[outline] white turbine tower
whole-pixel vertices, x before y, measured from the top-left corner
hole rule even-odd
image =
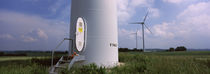
[[[50,73],[54,74],[61,67],[66,67],[66,63],[68,66],[69,71],[70,69],[73,65],[83,65],[95,63],[98,66],[108,67],[112,67],[117,65],[119,60],[118,59],[118,44],[117,15],[117,5],[116,0],[71,0],[71,9],[70,38],[65,38],[56,48],[52,50],[52,57],[51,68]],[[65,57],[61,57],[59,61],[54,66],[53,62],[54,52],[64,41],[65,40],[69,40],[69,56],[67,56],[67,60],[66,61]]]
[[[94,63],[98,66],[112,67],[117,65],[118,61],[118,43],[117,16],[117,5],[116,0],[72,0],[71,3],[71,17],[70,34],[70,38],[74,40],[76,39],[77,41],[77,34],[81,34],[79,32],[77,33],[76,25],[78,18],[82,18],[84,23],[85,23],[87,31],[86,32],[87,35],[84,35],[86,39],[79,39],[83,42],[77,42],[76,40],[76,45],[71,45],[70,43],[70,49],[81,49],[80,55],[84,56],[84,60],[79,63],[83,65],[85,64],[89,64]],[[76,37],[75,35],[76,32]]]
[[[144,27],[146,27],[148,31],[150,31],[150,33],[152,33],[149,28],[146,26],[145,22],[147,18],[148,14],[148,12],[147,12],[142,22],[135,22],[130,24],[141,24],[142,26],[142,39],[143,37],[142,42],[143,40],[142,44],[143,42],[142,48],[143,46],[143,51],[145,51],[145,45],[144,32]]]

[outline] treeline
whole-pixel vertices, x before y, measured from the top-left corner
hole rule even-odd
[[[128,52],[132,51],[139,52],[143,52],[143,50],[142,49],[138,49],[134,48],[134,49],[122,48],[118,48],[118,51],[121,52]]]
[[[175,48],[172,47],[168,49],[146,49],[147,51],[154,52],[163,52],[168,51],[166,52],[180,51],[187,51],[187,48],[183,46],[179,46]],[[134,52],[132,51],[137,52],[143,52],[143,50],[142,49],[138,49],[134,48],[135,49],[123,48],[118,48],[118,51],[121,52]]]
[[[27,56],[27,54],[21,53],[16,54],[12,53],[8,53],[0,52],[0,56]]]
[[[172,47],[165,51],[171,51],[169,52],[178,51],[187,51],[187,48],[183,46],[179,46],[174,49],[173,47]]]

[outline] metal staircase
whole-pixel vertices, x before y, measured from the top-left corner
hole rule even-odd
[[[68,68],[69,71],[75,62],[80,62],[85,61],[85,57],[81,55],[77,55],[79,56],[75,56],[73,59],[69,59],[66,55],[66,57],[62,56],[56,64],[57,65],[52,66],[50,70],[49,74],[58,74],[59,70],[63,68],[66,69],[64,68]]]
[[[71,67],[72,67],[75,62],[81,62],[85,60],[85,57],[81,55],[78,54],[74,55],[74,57],[72,59],[68,57],[70,56],[62,56],[54,66],[53,64],[54,60],[53,62],[54,56],[54,51],[66,40],[71,40],[73,39],[64,38],[64,40],[63,40],[57,45],[55,49],[52,50],[52,54],[51,67],[49,73],[50,74],[58,74],[59,70],[63,68],[68,68],[69,71]]]
[[[56,46],[56,48],[52,50],[52,56],[51,63],[51,67],[49,73],[50,74],[57,74],[58,70],[61,68],[66,68],[70,62],[72,60],[67,57],[62,56],[56,64],[57,65],[53,65],[54,61],[53,62],[54,58],[54,54],[55,50],[59,48],[65,40],[71,40],[73,39],[65,38]],[[72,42],[73,42],[73,41],[72,40]]]
[[[71,61],[71,59],[70,59],[66,56],[62,56],[56,64],[57,65],[52,66],[50,70],[49,74],[58,74],[59,70],[62,69],[68,68],[68,66]]]

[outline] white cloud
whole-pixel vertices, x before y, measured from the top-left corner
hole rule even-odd
[[[181,21],[182,26],[187,27],[185,28],[190,27],[191,29],[191,31],[198,32],[202,33],[210,36],[210,34],[206,34],[206,33],[210,31],[210,21],[209,23],[210,17],[210,13],[209,15],[210,11],[209,9],[210,7],[210,2],[201,2],[199,3],[190,5],[190,6],[181,13],[178,15],[177,19],[179,19],[180,23]]]
[[[142,4],[143,5],[147,5],[148,1],[147,3],[147,0],[131,0],[130,3],[132,7],[134,7],[138,6]]]
[[[29,32],[33,30],[37,30],[39,29],[44,31],[50,34],[52,34],[52,32],[58,33],[55,31],[59,31],[63,30],[62,31],[67,29],[69,29],[64,26],[68,26],[68,24],[62,21],[56,20],[51,20],[40,17],[36,15],[29,15],[21,13],[9,11],[4,11],[0,10],[0,19],[1,23],[0,25],[2,29],[7,28],[8,28],[7,31],[10,32],[11,30],[14,31],[21,33]]]
[[[12,35],[8,34],[1,34],[0,37],[0,39],[15,39]]]
[[[34,42],[40,40],[47,40],[48,38],[48,36],[45,32],[45,31],[39,28],[35,30],[32,30],[32,31],[25,34],[20,37],[24,38],[22,40],[25,42]]]
[[[118,32],[119,37],[124,37],[131,38],[132,37],[132,33],[135,33],[135,31],[125,30],[127,29],[119,29]]]
[[[47,35],[43,30],[39,29],[38,28],[37,33],[39,37],[44,39],[48,39],[48,36]]]
[[[187,4],[187,5],[190,4],[195,3],[203,0],[162,0],[163,2],[168,3],[179,5],[182,4],[180,5]]]
[[[200,2],[200,3],[189,5],[184,11],[180,13],[177,17],[176,23],[172,22],[173,23],[164,23],[161,25],[154,26],[154,28],[158,26],[162,26],[158,29],[165,29],[164,27],[170,28],[169,29],[165,31],[173,31],[174,29],[174,32],[181,34],[185,33],[187,35],[191,34],[200,33],[207,35],[210,35],[206,33],[210,31],[210,21],[209,23],[210,17],[210,10],[208,10],[210,7],[210,2]]]
[[[0,10],[0,35],[5,34],[11,34],[2,36],[1,35],[0,42],[4,42],[5,45],[0,45],[0,47],[5,47],[5,49],[12,49],[10,50],[19,49],[28,49],[28,48],[37,50],[42,49],[46,50],[46,46],[47,47],[49,51],[49,48],[53,48],[52,46],[58,45],[57,44],[58,42],[63,39],[65,34],[69,32],[69,28],[67,23],[62,21],[49,19],[46,19],[36,15],[29,15],[27,14],[10,11],[6,11]],[[12,41],[13,42],[7,40],[6,42],[3,38],[10,38],[14,37],[16,39]],[[8,45],[13,45],[15,47],[13,47]],[[33,45],[30,45],[30,43],[33,43]],[[7,44],[8,46],[4,46]],[[36,47],[39,46],[41,47]]]
[[[157,36],[165,38],[174,38],[174,33],[169,30],[174,30],[171,28],[174,28],[170,26],[169,23],[165,23],[164,21],[164,23],[153,26],[152,30],[154,31],[154,35]]]
[[[21,37],[23,38],[23,42],[34,42],[38,40],[32,37],[28,36],[26,36],[22,35]]]
[[[159,9],[155,8],[150,8],[149,11],[151,13],[151,17],[159,17],[160,15]]]
[[[183,45],[192,48],[208,48],[208,44],[210,43],[210,38],[209,40],[210,35],[209,31],[210,33],[210,21],[209,23],[210,17],[210,9],[209,11],[210,6],[210,2],[200,2],[196,4],[192,4],[187,7],[184,11],[177,15],[177,17],[175,21],[169,22],[164,22],[160,24],[154,25],[152,28],[153,32],[156,37],[155,39],[159,38],[163,38],[165,42],[171,41],[169,42],[174,42],[173,45]],[[155,43],[157,43],[156,41]],[[169,44],[168,46],[170,46]]]
[[[189,5],[187,9],[186,9],[181,13],[178,15],[178,18],[183,18],[184,16],[184,18],[188,17],[192,17],[206,14],[208,15],[210,12],[209,7],[210,9],[210,4],[209,6],[210,2],[199,2],[201,3]]]
[[[129,8],[129,0],[117,0],[118,1],[117,4],[118,9],[117,7],[118,11],[118,20],[121,22],[128,21],[126,20],[130,19],[131,16],[133,12],[133,10],[130,6]],[[131,14],[131,12],[132,12],[132,13]]]
[[[133,32],[134,33],[136,32],[134,31],[123,29],[119,29],[118,32],[119,37],[123,37],[125,39],[132,39],[133,40],[135,36],[134,36]]]
[[[154,2],[154,0],[117,0],[118,2],[117,1],[118,13],[118,19],[120,24],[127,23],[128,23],[128,20],[131,19],[132,16],[137,12],[137,8],[142,8],[144,7],[151,8],[151,14],[153,15],[152,18],[153,16],[158,17],[159,15],[159,10],[157,8],[153,8],[152,5]]]
[[[134,40],[136,36],[136,34],[135,36],[136,30],[128,30],[121,28],[118,30],[118,33],[119,37],[125,37],[123,38]],[[139,37],[142,37],[142,33],[138,30],[137,34],[138,32],[137,36]]]
[[[177,3],[175,4],[183,2],[185,0],[163,0],[163,2],[173,3]]]
[[[65,5],[66,1],[67,0],[57,0],[54,5],[51,6],[50,9],[54,14],[63,6]]]

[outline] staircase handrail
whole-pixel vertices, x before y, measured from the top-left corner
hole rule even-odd
[[[62,43],[66,40],[71,40],[73,39],[65,38],[56,46],[56,48],[52,50],[52,55],[51,64],[51,68],[53,68],[53,64],[54,60],[53,62],[54,58],[54,53],[57,48],[58,50],[58,47],[60,47]]]

